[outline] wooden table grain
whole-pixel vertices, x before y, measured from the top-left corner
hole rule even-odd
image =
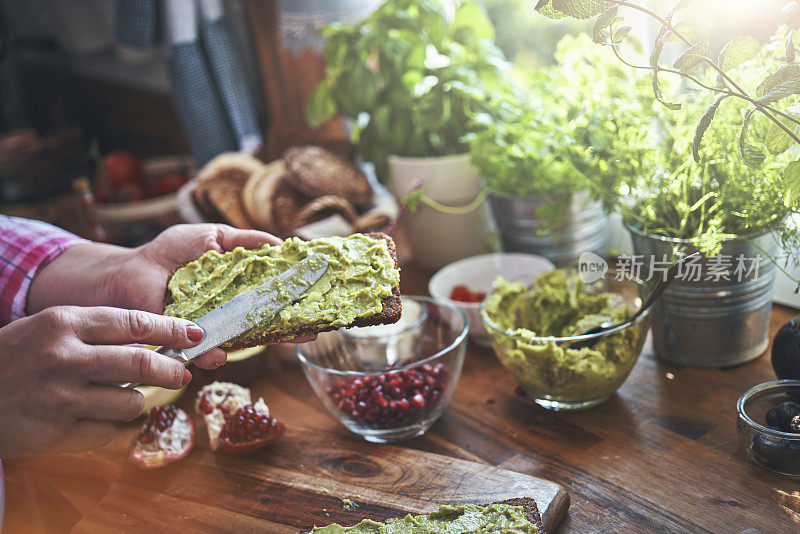
[[[657,361],[649,341],[627,382],[602,406],[580,413],[553,413],[538,407],[513,393],[516,387],[490,350],[470,344],[460,382],[442,419],[424,436],[402,446],[483,463],[552,480],[566,487],[572,504],[557,533],[619,532],[634,533],[671,532],[730,532],[754,534],[800,532],[800,481],[770,473],[741,459],[736,440],[736,400],[752,385],[775,378],[767,354],[743,366],[721,370],[678,368]],[[79,521],[102,496],[102,488],[85,487],[79,478],[66,476],[55,457],[5,461],[8,499],[5,532],[13,534],[36,518],[37,524],[67,530]],[[325,411],[305,380],[289,346],[271,347],[264,355],[226,366],[214,372],[194,372],[197,385],[215,379],[232,379],[249,386],[264,397],[285,422],[347,435],[347,431]],[[401,290],[405,294],[426,294],[430,274],[410,266],[403,267]],[[771,336],[794,312],[777,305],[772,312]]]

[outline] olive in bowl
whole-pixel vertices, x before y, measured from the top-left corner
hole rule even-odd
[[[777,380],[760,384],[747,391],[737,402],[737,431],[740,448],[746,459],[760,466],[780,474],[795,476],[800,476],[800,422],[800,404],[796,403],[800,395],[800,380]]]

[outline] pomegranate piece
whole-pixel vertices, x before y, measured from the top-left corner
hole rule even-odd
[[[249,389],[231,383],[215,382],[202,388],[197,397],[196,410],[204,418],[208,431],[211,449],[216,452],[227,454],[247,454],[274,442],[283,432],[286,426],[270,415],[269,408],[262,399],[252,403]]]
[[[196,433],[194,424],[187,414],[182,410],[173,405],[167,405],[152,408],[139,433],[132,442],[129,453],[129,460],[138,467],[145,469],[157,468],[185,457],[194,446]]]
[[[275,418],[270,416],[268,406],[260,399],[254,404],[249,404],[241,408],[234,414],[228,417],[218,437],[216,448],[212,445],[214,451],[226,454],[246,454],[261,448],[275,441],[283,432],[285,428],[283,424]]]
[[[414,368],[396,371],[388,370],[384,373],[345,379],[329,385],[326,390],[329,398],[339,411],[359,424],[372,429],[388,429],[406,426],[421,420],[437,406],[442,397],[448,381],[448,372],[442,363],[433,365],[427,364]]]

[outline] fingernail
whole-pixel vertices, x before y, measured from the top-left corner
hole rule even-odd
[[[190,371],[188,369],[184,369],[183,377],[181,387],[183,387],[189,384],[189,383],[192,379],[192,375]]]
[[[198,326],[194,324],[187,326],[186,330],[188,339],[193,342],[198,342],[202,340],[204,336],[204,331]]]

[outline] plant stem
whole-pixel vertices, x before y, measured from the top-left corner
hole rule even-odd
[[[691,75],[669,68],[660,66],[659,70],[664,72],[681,76],[691,81],[701,87],[707,90],[739,98],[759,107],[761,112],[777,125],[791,138],[800,145],[800,138],[796,135],[781,121],[772,116],[769,112],[772,112],[793,123],[800,126],[800,120],[782,111],[767,105],[757,103],[755,99],[746,94],[741,94],[725,88],[720,88],[707,85]],[[620,61],[628,67],[636,69],[653,70],[651,66],[637,65],[633,64],[624,59],[619,52],[617,46],[611,46],[615,54]]]
[[[697,85],[707,90],[739,98],[754,104],[754,99],[748,96],[739,94],[728,89],[710,86],[704,83],[700,80],[691,75],[665,67],[661,66],[658,69],[667,73],[681,76],[691,81]],[[653,70],[649,65],[636,65],[631,63],[621,56],[616,45],[612,48],[618,60],[627,66],[634,69]],[[773,108],[768,105],[763,105],[764,108],[782,117],[791,122],[800,126],[800,119],[792,116],[778,109]]]
[[[738,92],[730,92],[731,96],[735,96],[749,102],[757,108],[768,118],[777,125],[791,138],[800,145],[800,138],[796,135],[781,121],[775,118],[770,111],[776,111],[752,98],[711,59],[707,56],[703,55],[704,62],[714,69],[720,76],[733,90]],[[623,0],[606,0],[611,4],[630,8],[644,13],[660,22],[671,33],[688,46],[692,46],[694,44],[679,32],[676,29],[672,24],[670,19],[661,16],[649,9],[639,5]],[[671,72],[683,76],[689,79],[705,88],[719,92],[727,92],[718,88],[712,88],[704,84],[700,84],[697,80],[690,76],[681,72],[670,69],[664,69],[658,68],[667,72]],[[791,117],[790,121],[800,124],[797,120]]]

